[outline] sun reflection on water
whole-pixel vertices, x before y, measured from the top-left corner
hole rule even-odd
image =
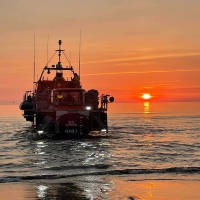
[[[144,114],[149,114],[150,112],[150,103],[148,102],[144,102],[144,112],[143,110]]]

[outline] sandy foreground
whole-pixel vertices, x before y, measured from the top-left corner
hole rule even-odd
[[[124,182],[124,181],[117,179],[115,179],[111,181],[113,181],[114,187],[113,191],[108,192],[111,199],[122,200],[174,200],[199,200],[200,198],[200,181],[196,181],[172,180],[165,180],[159,181],[161,180],[141,181],[128,181]]]
[[[96,193],[104,193],[104,198],[102,198],[98,195],[98,197],[90,198],[89,199],[94,200],[105,199],[122,200],[191,200],[200,200],[200,181],[189,181],[179,180],[181,181],[173,180],[166,180],[162,181],[158,180],[146,181],[124,181],[120,179],[113,179],[113,178],[108,181],[112,182],[113,188],[108,190],[100,188]],[[0,184],[0,200],[9,200],[13,199],[17,200],[34,199],[72,199],[76,200],[83,199],[88,199],[85,195],[82,195],[80,190],[76,189],[70,190],[63,185],[62,190],[57,188],[53,186],[50,191],[46,190],[45,186],[39,186],[32,183],[22,183],[4,183]]]

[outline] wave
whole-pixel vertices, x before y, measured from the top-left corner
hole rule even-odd
[[[118,170],[114,170],[95,172],[82,173],[70,174],[43,174],[39,175],[21,176],[13,176],[1,177],[0,179],[0,183],[15,182],[27,181],[36,180],[42,180],[55,179],[70,178],[74,177],[93,176],[99,176],[126,175],[132,175],[159,174],[163,174],[190,175],[200,174],[200,167],[171,167],[173,168],[157,169],[130,169]]]

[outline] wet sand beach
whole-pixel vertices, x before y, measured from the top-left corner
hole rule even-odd
[[[113,179],[114,186],[114,190],[109,192],[110,199],[125,200],[176,200],[188,200],[190,199],[195,200],[199,200],[200,198],[200,191],[199,193],[200,185],[200,181],[195,181],[169,180],[159,181],[161,180],[139,181],[125,181],[118,179]]]
[[[161,180],[138,181],[125,181],[122,179],[114,178],[108,178],[110,183],[112,186],[112,190],[109,186],[109,190],[106,186],[101,187],[95,191],[94,195],[87,195],[83,188],[78,188],[72,183],[48,183],[44,184],[34,183],[12,183],[0,184],[0,194],[1,200],[9,200],[13,199],[17,200],[21,200],[30,199],[28,200],[42,199],[73,200],[71,199],[78,200],[95,199],[102,200],[100,199],[125,200],[190,200],[188,199],[196,200],[200,200],[200,194],[199,190],[200,186],[200,181],[169,180],[159,181]]]

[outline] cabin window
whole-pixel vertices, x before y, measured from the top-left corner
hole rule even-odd
[[[81,97],[81,92],[79,91],[54,91],[54,95],[53,96],[55,104],[58,105],[64,106],[67,105],[80,105],[82,104]]]

